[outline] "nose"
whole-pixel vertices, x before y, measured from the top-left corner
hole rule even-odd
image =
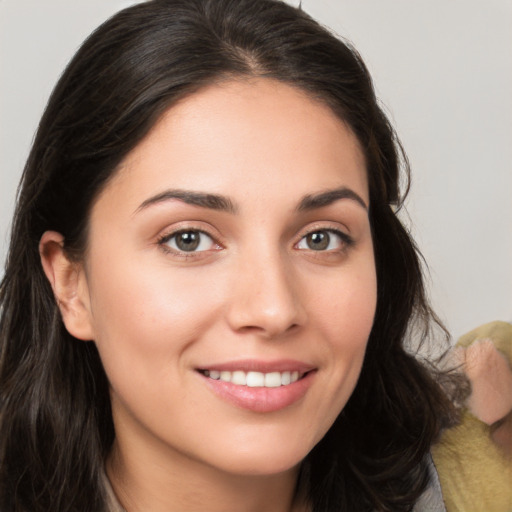
[[[245,260],[238,268],[235,276],[227,318],[230,327],[237,332],[251,332],[268,339],[277,338],[296,328],[304,325],[307,317],[297,280],[290,263],[276,252],[275,254],[259,254],[253,253],[251,258]]]

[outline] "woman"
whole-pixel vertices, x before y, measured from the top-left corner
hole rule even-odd
[[[452,415],[450,403],[429,371],[405,350],[406,334],[414,319],[427,331],[431,314],[424,293],[416,248],[394,213],[403,200],[399,190],[400,163],[407,164],[393,129],[377,104],[368,72],[356,52],[300,11],[275,0],[154,0],[126,9],[101,26],[82,46],[55,88],[41,122],[23,177],[1,296],[1,507],[5,511],[202,510],[332,511],[337,510],[411,510],[432,483],[429,446]]]

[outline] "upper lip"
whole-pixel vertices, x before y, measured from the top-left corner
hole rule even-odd
[[[264,373],[276,372],[297,371],[300,373],[306,373],[316,368],[312,365],[304,362],[289,359],[285,359],[268,361],[248,359],[241,360],[218,363],[213,363],[206,365],[197,367],[197,370],[238,371],[236,370],[248,372],[252,371]]]

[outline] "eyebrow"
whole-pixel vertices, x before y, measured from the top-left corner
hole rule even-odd
[[[297,210],[301,212],[321,208],[330,205],[338,200],[347,199],[353,200],[368,211],[368,207],[363,199],[354,191],[346,187],[341,187],[336,189],[324,191],[317,194],[313,194],[304,196],[298,205]]]
[[[177,189],[171,189],[158,194],[147,199],[136,209],[135,213],[145,209],[150,206],[171,200],[179,200],[187,204],[204,208],[236,214],[238,209],[234,202],[228,197],[222,195]],[[309,211],[331,205],[338,200],[349,199],[354,201],[367,210],[368,208],[364,200],[354,191],[346,187],[339,188],[314,194],[309,194],[303,197],[299,202],[296,210],[300,212]]]
[[[145,209],[150,206],[167,201],[176,199],[191,205],[215,210],[228,212],[233,214],[237,212],[237,209],[233,202],[228,198],[224,196],[215,194],[190,191],[175,189],[165,191],[146,200],[138,207],[135,213]]]

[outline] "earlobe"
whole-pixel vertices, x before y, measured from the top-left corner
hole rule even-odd
[[[64,248],[64,237],[59,233],[52,231],[46,231],[40,241],[39,250],[42,266],[46,276],[49,281],[61,313],[64,324],[69,333],[80,340],[90,340],[94,339],[88,289],[83,264],[71,261],[66,255]]]

